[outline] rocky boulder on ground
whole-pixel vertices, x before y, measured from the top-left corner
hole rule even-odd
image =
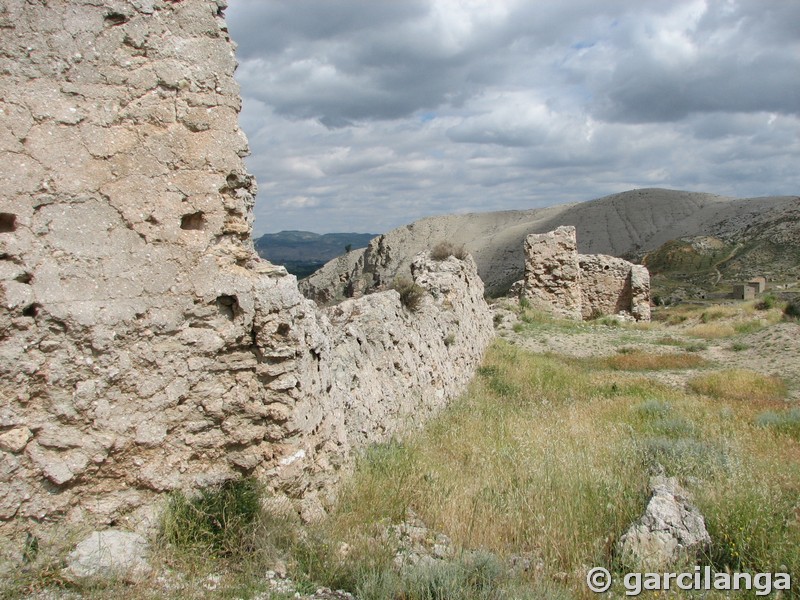
[[[147,559],[149,544],[142,536],[135,533],[110,529],[105,531],[96,531],[77,545],[77,547],[68,556],[65,574],[71,580],[92,579],[119,579],[130,582],[138,581],[150,574],[152,569]]]
[[[632,568],[643,568],[660,570],[686,562],[693,562],[700,551],[709,545],[711,540],[706,528],[703,516],[691,502],[687,491],[681,487],[675,477],[654,476],[650,482],[652,494],[643,516],[628,529],[618,542],[617,551],[626,565]]]

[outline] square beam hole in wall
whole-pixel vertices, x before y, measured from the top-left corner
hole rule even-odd
[[[110,12],[105,15],[104,19],[107,24],[111,26],[119,26],[124,24],[128,22],[129,18],[125,15],[120,13],[114,12]]]
[[[197,212],[183,215],[181,221],[180,229],[187,230],[205,230],[205,217],[202,211]]]
[[[16,230],[16,215],[11,213],[0,213],[0,233],[4,233],[13,232]]]
[[[216,300],[217,307],[221,314],[233,321],[238,313],[242,312],[239,306],[237,297],[234,295],[221,295]]]

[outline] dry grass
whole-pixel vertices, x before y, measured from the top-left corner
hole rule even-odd
[[[468,253],[467,252],[463,245],[457,246],[451,242],[443,241],[435,245],[430,251],[430,255],[433,260],[440,261],[445,260],[451,256],[453,256],[461,260],[465,259]]]
[[[730,337],[735,335],[736,331],[733,325],[726,323],[702,323],[689,328],[686,332],[687,335],[703,339],[714,339]]]
[[[580,564],[608,564],[612,557],[609,541],[620,534],[645,503],[646,477],[636,460],[637,452],[607,415],[622,409],[616,404],[626,402],[624,395],[613,400],[594,393],[589,371],[554,357],[536,356],[499,342],[489,351],[479,377],[469,392],[426,429],[423,435],[405,444],[395,444],[371,456],[343,495],[337,529],[343,532],[383,518],[400,519],[410,507],[430,526],[449,535],[459,547],[484,549],[501,556],[518,553],[534,553],[550,573],[574,571]],[[609,436],[621,441],[620,445],[604,443]]]
[[[654,312],[654,320],[659,321],[668,326],[685,326],[687,335],[704,339],[715,339],[729,337],[734,335],[753,332],[780,321],[782,317],[781,309],[775,304],[764,305],[756,301],[715,305],[683,305]]]
[[[752,308],[748,305],[741,306],[737,305],[715,305],[704,310],[700,313],[699,320],[703,323],[708,323],[713,321],[735,317],[740,315],[743,311]]]
[[[391,286],[393,290],[397,291],[400,297],[401,304],[409,310],[416,313],[422,306],[423,301],[426,294],[426,290],[408,278],[399,275],[393,282]]]
[[[635,371],[685,369],[702,367],[707,365],[707,361],[696,354],[680,353],[659,354],[651,353],[640,350],[634,350],[601,359],[600,364],[612,370]]]
[[[739,401],[766,402],[781,400],[785,398],[788,392],[786,384],[781,378],[774,376],[768,376],[744,369],[730,369],[706,374],[695,377],[689,383],[689,387],[695,392],[716,398]]]
[[[549,594],[511,595],[520,598],[592,598],[584,584],[586,564],[615,568],[614,543],[646,505],[648,472],[657,465],[691,485],[715,541],[707,558],[717,569],[774,570],[781,564],[795,574],[800,568],[800,528],[795,511],[800,484],[800,461],[786,461],[787,452],[800,456],[800,443],[765,427],[754,427],[753,413],[743,405],[721,409],[717,398],[684,394],[644,378],[617,377],[607,364],[531,354],[499,341],[491,348],[472,388],[417,435],[403,442],[375,447],[369,452],[342,495],[341,504],[328,523],[327,535],[354,544],[365,544],[377,524],[403,519],[410,508],[432,528],[448,534],[459,548],[480,548],[501,557],[520,555],[529,556],[541,566],[518,581],[524,590],[547,588]],[[449,598],[501,598],[507,596],[473,596],[462,592]],[[786,530],[787,519],[797,524]],[[394,597],[429,598],[403,594]]]
[[[700,316],[708,307],[704,305],[681,304],[672,306],[654,311],[653,310],[652,317],[655,321],[666,323],[668,325],[677,325],[692,320],[699,320]]]

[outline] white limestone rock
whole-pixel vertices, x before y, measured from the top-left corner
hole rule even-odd
[[[699,552],[710,544],[711,540],[706,528],[703,516],[691,502],[687,491],[682,488],[675,477],[656,476],[652,478],[650,484],[652,495],[643,516],[627,530],[618,542],[617,551],[625,564],[634,568],[645,568],[649,570],[660,570],[686,562],[693,562]]]
[[[151,573],[152,569],[148,561],[149,545],[145,538],[135,533],[116,530],[94,531],[90,536],[78,544],[68,557],[65,575],[74,580],[90,579],[120,579],[130,582],[140,581]]]

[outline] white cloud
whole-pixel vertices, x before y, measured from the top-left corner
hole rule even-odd
[[[319,200],[305,196],[296,196],[284,199],[279,202],[279,206],[282,208],[294,209],[311,208],[319,206]]]
[[[239,78],[245,100],[241,120],[253,152],[247,163],[261,186],[256,207],[256,234],[281,229],[384,231],[430,214],[532,207],[593,198],[635,187],[656,185],[740,196],[798,193],[800,148],[800,3],[756,0],[645,2],[630,0],[496,0],[405,0],[401,2],[364,2],[360,0],[231,0],[228,12],[230,34],[240,46]]]

